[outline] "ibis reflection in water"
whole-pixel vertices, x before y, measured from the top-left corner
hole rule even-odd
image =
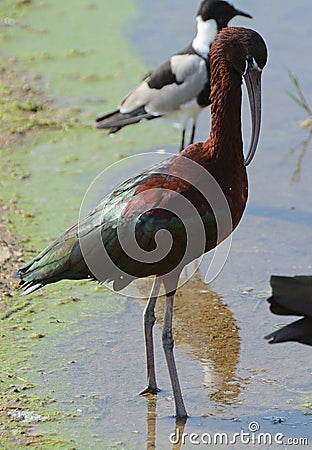
[[[243,388],[244,381],[236,377],[236,372],[240,356],[240,344],[239,329],[233,314],[224,302],[222,297],[203,281],[201,273],[198,269],[189,281],[184,284],[176,293],[173,323],[173,332],[176,345],[201,365],[203,384],[211,401],[217,402],[219,406],[234,403]],[[155,308],[158,326],[163,326],[162,316],[164,312],[164,301],[158,301]],[[141,290],[146,288],[141,283]]]
[[[78,224],[68,230],[46,249],[19,270],[18,275],[26,294],[63,279],[96,279],[101,282],[112,281],[114,290],[121,290],[135,279],[155,275],[155,281],[144,312],[144,328],[146,348],[148,384],[143,394],[158,392],[154,362],[153,326],[155,322],[155,306],[162,284],[166,297],[162,340],[174,396],[177,417],[186,418],[187,414],[182,395],[173,352],[174,344],[172,330],[173,302],[180,275],[186,264],[213,248],[236,228],[242,216],[247,201],[248,189],[246,166],[253,158],[259,138],[261,110],[261,74],[267,59],[267,49],[262,37],[255,31],[243,28],[223,28],[211,46],[210,56],[211,72],[211,132],[207,141],[190,145],[176,156],[168,159],[120,185],[94,210]],[[242,82],[243,76],[246,83],[251,108],[252,128],[250,149],[244,161],[241,125]],[[158,252],[159,234],[163,230],[165,234],[161,244],[168,243],[167,251],[157,260],[146,257]],[[132,239],[134,235],[133,247],[138,253],[127,254],[123,245]],[[211,207],[220,191],[222,200],[217,211]],[[177,204],[182,204],[180,217],[176,213]],[[93,261],[94,272],[90,270]]]
[[[271,343],[278,343],[290,341],[298,342],[303,344],[312,345],[312,276],[296,276],[292,277],[282,276],[272,276],[270,281],[272,289],[272,296],[267,300],[270,304],[270,309],[274,314],[292,316],[302,316],[302,318],[269,334],[266,338]]]
[[[115,133],[125,126],[137,123],[143,120],[149,120],[161,117],[168,117],[182,124],[182,137],[180,150],[184,149],[186,127],[190,123],[192,127],[190,145],[194,140],[197,117],[203,109],[209,105],[210,86],[209,79],[209,52],[210,46],[219,31],[228,25],[229,21],[238,15],[252,18],[249,14],[234,8],[234,6],[222,0],[203,0],[197,14],[197,33],[192,43],[183,50],[174,55],[151,74],[136,88],[125,97],[118,109],[110,113],[97,117],[97,129],[109,129],[111,133]]]

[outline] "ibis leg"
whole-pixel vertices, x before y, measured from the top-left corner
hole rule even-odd
[[[164,350],[168,368],[172,386],[174,397],[176,409],[176,418],[186,418],[187,414],[182,396],[180,385],[173,352],[174,344],[172,329],[173,304],[174,300],[174,295],[171,294],[166,295],[166,302],[164,320],[163,331],[162,335],[163,345]]]
[[[145,342],[146,356],[147,366],[147,387],[140,393],[141,395],[145,394],[150,393],[156,394],[159,390],[157,386],[156,380],[155,369],[154,354],[153,331],[153,327],[155,323],[156,319],[154,311],[161,284],[161,280],[156,276],[154,282],[149,299],[143,313],[144,330]]]

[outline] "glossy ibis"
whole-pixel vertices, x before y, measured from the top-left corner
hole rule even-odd
[[[144,312],[144,325],[146,345],[148,385],[143,393],[156,393],[158,389],[155,377],[152,330],[155,320],[154,308],[162,284],[166,295],[165,313],[162,339],[174,395],[177,417],[183,418],[187,415],[182,396],[173,354],[172,319],[174,297],[180,274],[186,264],[213,248],[234,230],[242,216],[248,196],[248,184],[245,166],[251,161],[257,146],[260,129],[261,105],[261,74],[267,59],[267,49],[262,37],[253,30],[233,27],[223,29],[218,35],[211,48],[211,104],[212,120],[210,136],[204,143],[192,144],[181,152],[120,185],[95,209],[85,218],[67,231],[34,259],[19,270],[20,285],[27,294],[48,284],[64,279],[96,279],[101,282],[112,281],[114,290],[121,289],[137,278],[155,275],[154,285]],[[249,95],[252,121],[251,143],[247,156],[244,161],[241,125],[241,84],[244,77]],[[139,250],[137,256],[125,251],[124,246],[134,235]],[[215,184],[223,196],[224,202],[212,208]],[[164,242],[167,246],[165,254],[156,261],[146,255],[153,255]],[[180,200],[182,205],[178,217],[176,205]],[[208,193],[203,193],[202,185],[208,185]],[[227,212],[229,212],[231,222],[228,228]],[[187,201],[190,206],[185,212],[184,206]],[[140,249],[144,252],[145,261],[141,256]],[[160,240],[160,232],[165,233]],[[221,216],[221,228],[218,221]],[[227,219],[222,222],[223,215]]]
[[[209,79],[209,49],[218,31],[227,26],[230,20],[238,15],[250,18],[252,17],[248,14],[236,9],[226,1],[214,0],[204,0],[201,4],[197,16],[197,33],[191,44],[181,51],[174,55],[160,66],[137,87],[124,98],[117,110],[97,118],[97,129],[110,129],[110,133],[115,133],[125,126],[139,122],[144,119],[149,120],[164,116],[181,123],[183,129],[180,151],[185,148],[185,132],[189,122],[192,127],[190,145],[194,140],[197,117],[202,110],[209,105],[210,84]]]
[[[272,289],[272,296],[267,300],[270,304],[270,309],[274,314],[283,315],[287,315],[302,316],[303,318],[298,320],[283,327],[266,336],[270,343],[277,343],[290,341],[294,341],[312,346],[312,276],[296,276],[292,277],[284,276],[272,276],[270,282]]]

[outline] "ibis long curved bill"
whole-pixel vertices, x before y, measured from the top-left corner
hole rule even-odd
[[[248,62],[248,66],[246,71],[244,75],[244,78],[247,89],[249,100],[251,116],[252,127],[250,144],[248,152],[244,162],[245,166],[249,165],[253,158],[255,154],[257,147],[259,139],[261,123],[261,77],[262,71],[253,59]]]

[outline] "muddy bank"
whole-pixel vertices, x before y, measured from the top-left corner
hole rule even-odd
[[[9,211],[9,207],[4,205],[0,205],[0,277],[0,305],[1,313],[5,309],[4,304],[5,298],[11,298],[13,289],[15,288],[15,284],[13,278],[15,272],[22,261],[22,253],[16,237],[9,230],[7,226],[7,215]]]
[[[26,126],[28,123],[28,128],[34,132],[37,125],[37,111],[43,109],[42,99],[39,101],[39,90],[36,95],[34,89],[23,78],[22,74],[15,72],[6,61],[7,68],[3,67],[0,70],[0,84],[1,90],[0,113],[1,117],[0,124],[0,144],[1,158],[3,166],[2,170],[9,172],[13,176],[17,176],[17,168],[10,164],[7,157],[13,145],[22,144],[26,131]],[[22,262],[22,249],[18,243],[18,239],[12,232],[12,222],[10,216],[18,212],[18,208],[16,202],[4,203],[4,199],[0,197],[0,308],[1,314],[5,313],[6,308],[9,304],[8,299],[12,297],[12,292],[16,284],[13,279],[13,276],[19,266]]]
[[[56,109],[51,100],[47,99],[45,94],[41,87],[41,77],[35,77],[26,72],[15,70],[13,62],[6,61],[5,67],[0,68],[0,88],[1,92],[0,111],[0,135],[1,171],[5,171],[13,179],[27,179],[31,174],[25,173],[18,163],[12,161],[12,154],[23,150],[25,143],[32,140],[44,130],[45,134],[68,125],[74,121],[67,116],[68,111]],[[21,257],[23,252],[14,231],[18,232],[16,222],[11,218],[20,215],[27,219],[31,217],[31,212],[20,209],[17,201],[12,192],[12,198],[3,198],[2,193],[5,189],[3,178],[0,183],[2,187],[0,197],[0,297],[2,301],[4,296],[11,296],[16,284],[13,279],[14,274],[23,261]],[[4,308],[2,302],[0,308]]]
[[[4,67],[0,67],[0,87],[1,91],[0,112],[0,145],[1,157],[3,168],[1,169],[10,173],[12,177],[17,176],[17,168],[10,164],[8,157],[13,145],[22,144],[25,137],[26,132],[36,132],[36,128],[39,125],[37,116],[38,111],[44,110],[44,102],[43,97],[38,90],[26,82],[25,76],[13,70],[13,66],[7,60]],[[4,297],[12,297],[12,291],[14,287],[13,275],[22,261],[21,257],[22,253],[21,248],[18,244],[18,238],[8,229],[12,227],[12,222],[10,216],[18,211],[16,203],[5,204],[3,198],[0,197],[0,302],[1,313],[5,313],[5,308]]]
[[[30,445],[35,449],[44,444],[63,444],[53,437],[50,443],[44,438],[31,431],[31,426],[41,421],[57,419],[53,412],[46,412],[46,405],[50,403],[50,399],[32,395],[33,381],[20,375],[34,345],[32,343],[44,336],[35,333],[30,334],[32,341],[26,344],[31,328],[30,316],[38,309],[38,303],[20,297],[17,292],[17,281],[13,276],[24,261],[23,255],[29,254],[29,246],[25,237],[23,241],[18,237],[19,231],[18,226],[32,219],[32,213],[21,208],[12,191],[12,198],[2,196],[6,188],[3,177],[0,182],[2,186],[0,197],[0,314],[1,332],[0,351],[1,357],[0,380],[1,385],[0,402],[0,423],[1,429],[0,446],[4,449]],[[18,164],[12,161],[12,154],[24,150],[25,143],[42,132],[42,127],[47,132],[63,126],[66,116],[55,108],[52,102],[47,100],[45,94],[40,85],[40,79],[35,79],[28,74],[16,70],[13,64],[6,61],[6,67],[0,70],[1,99],[0,104],[0,135],[1,171],[7,173],[13,179],[26,179],[29,175],[24,172]]]

